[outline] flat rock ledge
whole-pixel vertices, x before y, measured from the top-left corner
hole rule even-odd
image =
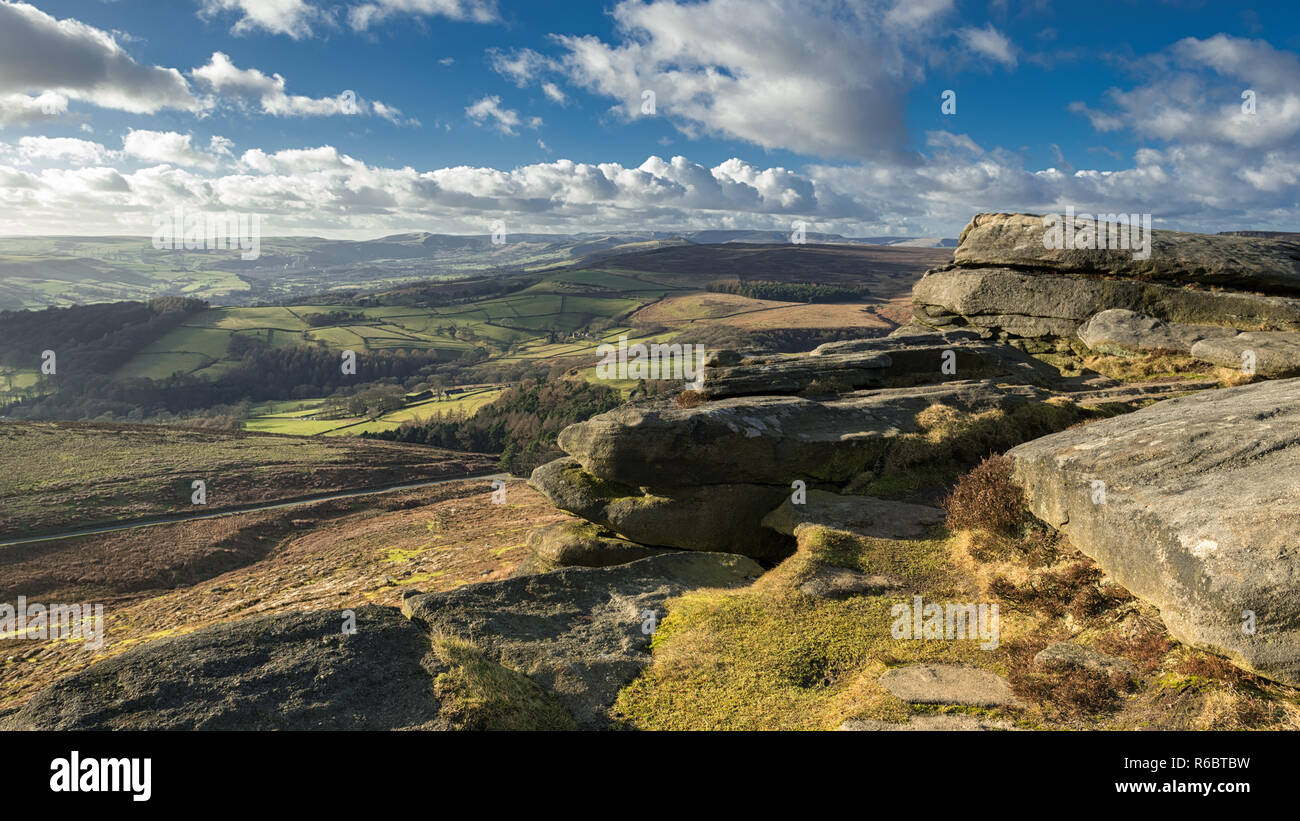
[[[911,704],[944,704],[983,707],[1019,707],[1024,705],[1013,693],[1009,684],[997,674],[971,666],[950,664],[915,664],[888,670],[880,678],[880,684],[897,697]]]

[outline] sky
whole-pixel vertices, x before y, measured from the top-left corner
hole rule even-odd
[[[484,235],[499,221],[510,233],[793,228],[852,236],[956,236],[974,213],[986,211],[1150,213],[1156,227],[1184,230],[1300,229],[1300,4],[1138,0],[1067,3],[1048,0],[611,0],[596,2],[500,0],[0,0],[0,234],[149,235],[160,213],[232,211],[260,215],[263,234],[366,238],[411,231]]]

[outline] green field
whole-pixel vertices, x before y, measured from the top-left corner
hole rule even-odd
[[[309,436],[319,435],[344,436],[395,429],[403,422],[428,419],[439,414],[461,414],[469,416],[501,394],[502,387],[485,387],[416,402],[372,420],[362,418],[316,419],[318,413],[325,400],[321,399],[266,403],[254,410],[262,411],[249,418],[244,425],[246,430],[270,433]]]
[[[143,349],[113,375],[118,378],[141,377],[159,379],[178,373],[216,377],[235,364],[226,352],[234,335],[254,336],[273,346],[317,345],[334,350],[418,350],[431,352],[444,361],[454,360],[472,348],[483,347],[497,360],[530,359],[582,354],[594,348],[594,343],[550,344],[552,333],[571,334],[598,320],[619,320],[670,292],[685,290],[651,280],[597,270],[560,272],[516,293],[462,304],[428,308],[395,306],[297,305],[282,307],[217,307],[199,313]],[[309,320],[315,315],[339,311],[364,317],[313,328]]]

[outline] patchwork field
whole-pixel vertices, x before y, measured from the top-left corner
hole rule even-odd
[[[544,348],[556,334],[570,335],[597,320],[618,320],[680,288],[651,279],[596,270],[563,271],[522,290],[505,296],[431,308],[385,305],[380,307],[337,304],[218,308],[201,312],[144,348],[113,374],[119,378],[141,377],[159,379],[177,373],[217,377],[236,363],[228,350],[233,336],[253,336],[272,346],[316,345],[339,350],[421,350],[449,362],[478,347],[507,358],[546,358],[557,354]],[[351,317],[327,323],[312,318],[332,313]],[[573,346],[573,353],[583,353],[582,346]]]
[[[24,536],[177,513],[212,512],[226,508],[341,490],[383,486],[489,470],[496,464],[493,457],[343,438],[310,438],[144,426],[61,423],[0,422],[0,536]],[[201,507],[192,503],[192,481],[204,480],[208,499]]]

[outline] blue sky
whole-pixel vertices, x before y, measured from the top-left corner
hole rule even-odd
[[[1300,12],[1290,3],[1100,2],[1088,5],[1016,0],[704,0],[700,2],[491,2],[487,0],[203,0],[39,0],[34,4],[0,2],[0,233],[147,233],[151,214],[175,207],[262,212],[269,233],[373,236],[412,229],[474,234],[498,218],[516,230],[583,231],[787,226],[797,218],[836,234],[954,236],[977,210],[1150,211],[1158,226],[1189,229],[1296,228],[1300,155]],[[940,112],[943,91],[956,91],[956,115]],[[656,93],[654,114],[641,111],[644,92]],[[1255,111],[1241,109],[1245,89],[1255,92]]]

